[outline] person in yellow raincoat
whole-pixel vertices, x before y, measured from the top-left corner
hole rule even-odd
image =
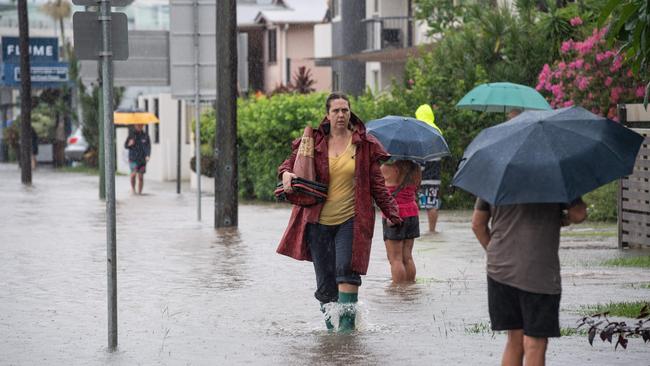
[[[426,163],[423,168],[421,185],[418,190],[418,202],[420,209],[426,209],[427,213],[429,228],[429,232],[436,232],[438,213],[441,203],[439,196],[439,192],[441,181],[440,158]],[[427,104],[423,104],[418,107],[415,114],[416,118],[430,125],[439,131],[442,136],[442,131],[435,123],[435,117],[434,112],[431,106]]]

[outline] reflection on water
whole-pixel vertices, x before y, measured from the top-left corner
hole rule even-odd
[[[283,365],[328,364],[364,365],[373,364],[498,364],[504,341],[503,335],[466,333],[467,324],[482,324],[488,321],[484,253],[469,228],[469,213],[441,213],[439,226],[443,234],[421,237],[416,243],[414,254],[418,269],[418,284],[390,286],[390,271],[378,224],[376,228],[368,275],[363,278],[357,310],[358,330],[348,335],[327,331],[318,303],[313,297],[315,283],[313,266],[274,253],[291,210],[285,205],[240,205],[238,229],[214,229],[211,225],[211,196],[203,202],[205,222],[196,222],[195,195],[183,187],[184,194],[176,195],[174,183],[147,182],[147,196],[130,196],[128,177],[117,177],[117,223],[119,352],[106,354],[106,261],[105,204],[97,199],[97,176],[65,174],[43,168],[35,171],[34,188],[23,188],[15,165],[0,164],[0,266],[3,270],[0,285],[0,364],[66,365],[71,364],[145,365],[274,364]],[[628,285],[635,278],[649,278],[647,270],[583,265],[614,257],[638,253],[618,251],[610,238],[598,238],[596,242],[564,238],[562,243],[571,249],[561,251],[565,289],[562,299],[562,326],[574,326],[576,316],[565,309],[618,299],[647,299],[650,290]],[[602,344],[591,346],[582,337],[565,337],[550,344],[549,359],[554,364],[584,364],[589,358],[604,363],[620,362],[624,357]],[[623,354],[628,364],[647,364],[647,346],[634,342]]]

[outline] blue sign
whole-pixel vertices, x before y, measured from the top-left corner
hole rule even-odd
[[[29,37],[29,43],[30,63],[41,63],[58,62],[58,51],[58,38],[54,37]],[[14,37],[4,36],[1,38],[2,42],[2,61],[6,64],[11,63],[18,64],[20,55],[19,46],[19,37]]]
[[[46,64],[32,64],[30,68],[31,80],[32,86],[35,88],[52,88],[59,87],[69,81],[69,63],[51,62]],[[10,87],[19,87],[21,78],[20,66],[16,64],[7,64],[3,64],[2,85]]]

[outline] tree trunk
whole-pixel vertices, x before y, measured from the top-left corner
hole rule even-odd
[[[32,103],[31,96],[31,82],[30,67],[29,44],[29,29],[27,5],[27,0],[18,0],[19,39],[20,61],[21,89],[21,145],[21,152],[20,156],[21,166],[21,182],[25,185],[32,185],[32,179],[31,160],[32,152],[32,137],[31,114]]]
[[[55,135],[53,147],[53,163],[54,167],[61,167],[65,165],[65,158],[64,151],[66,142],[65,135],[65,115],[57,112],[56,116]]]

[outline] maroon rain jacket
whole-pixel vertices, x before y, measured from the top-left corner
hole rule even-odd
[[[352,143],[356,145],[355,162],[355,210],[353,236],[351,270],[365,276],[368,267],[375,220],[375,213],[373,203],[373,199],[386,217],[397,223],[403,222],[399,215],[398,206],[386,188],[384,179],[380,169],[380,161],[386,160],[390,157],[379,142],[374,137],[366,133],[365,125],[356,115],[352,114],[350,122],[354,128]],[[312,261],[307,242],[306,228],[308,223],[318,223],[320,213],[324,203],[320,203],[309,207],[294,206],[286,229],[277,250],[278,254],[283,254],[298,260],[305,260]],[[318,129],[314,131],[314,160],[317,182],[329,184],[328,138],[330,126],[329,120],[324,119]],[[279,178],[286,171],[292,171],[298,148],[301,139],[299,138],[292,142],[292,153],[278,168]]]

